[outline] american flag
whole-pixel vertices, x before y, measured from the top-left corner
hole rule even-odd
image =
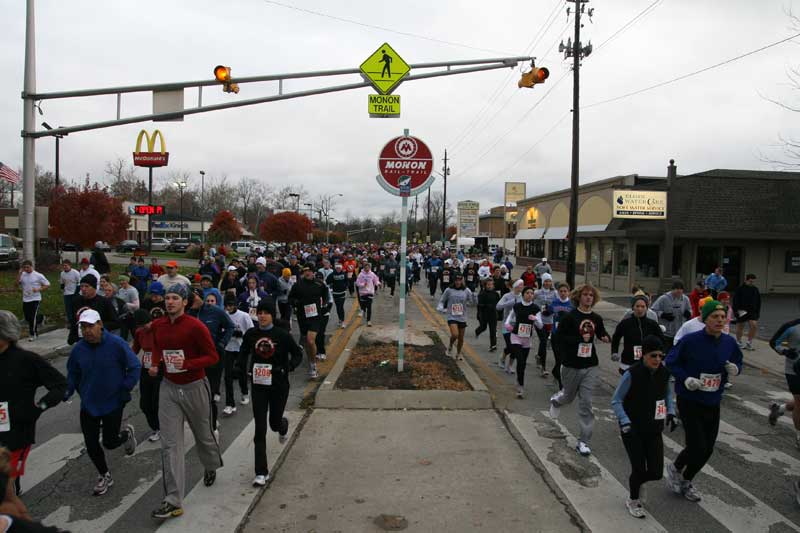
[[[20,175],[9,167],[0,162],[0,178],[12,184],[17,184],[20,180]]]

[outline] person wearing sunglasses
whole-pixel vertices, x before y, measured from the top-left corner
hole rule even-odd
[[[625,503],[630,514],[637,518],[646,518],[646,512],[640,498],[640,488],[645,482],[662,479],[664,461],[662,433],[666,423],[672,432],[677,427],[672,391],[669,382],[670,373],[662,363],[665,356],[663,343],[660,336],[647,334],[642,341],[642,357],[627,368],[612,398],[611,404],[619,423],[623,443],[631,464],[632,470],[629,479],[629,495]]]

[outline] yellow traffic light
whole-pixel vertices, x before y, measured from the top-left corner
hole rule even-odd
[[[214,68],[214,75],[216,80],[223,84],[223,91],[228,93],[232,92],[238,95],[239,91],[239,87],[238,84],[230,82],[231,78],[231,68],[223,65],[219,65]]]
[[[544,67],[533,67],[531,71],[524,73],[518,83],[518,87],[522,88],[523,87],[533,88],[536,84],[543,83],[549,76],[549,70]]]

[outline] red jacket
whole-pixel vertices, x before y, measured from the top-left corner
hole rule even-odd
[[[205,368],[215,365],[219,360],[218,352],[207,327],[199,320],[184,313],[173,322],[167,316],[159,318],[153,321],[151,327],[155,341],[155,345],[152,358],[152,366],[157,366],[162,362],[164,350],[182,350],[184,357],[183,368],[187,371],[178,373],[165,372],[163,377],[177,384],[187,384],[205,378]]]
[[[535,289],[536,283],[536,277],[535,273],[526,271],[522,274],[521,278],[523,281],[525,287],[534,287]]]
[[[700,291],[696,288],[690,293],[689,297],[692,313],[692,318],[700,316],[699,301],[709,295],[707,290]]]

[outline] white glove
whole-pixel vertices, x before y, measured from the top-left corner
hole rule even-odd
[[[620,357],[618,353],[613,353],[612,352],[611,357],[612,362],[618,362],[620,361]]]
[[[738,366],[730,361],[725,362],[725,369],[729,376],[736,376],[739,374],[739,370]]]
[[[689,377],[685,380],[684,384],[687,389],[691,391],[697,391],[702,386],[702,382],[699,378]]]
[[[445,310],[444,307],[440,304],[438,304],[436,309],[438,312],[442,312],[442,314]]]

